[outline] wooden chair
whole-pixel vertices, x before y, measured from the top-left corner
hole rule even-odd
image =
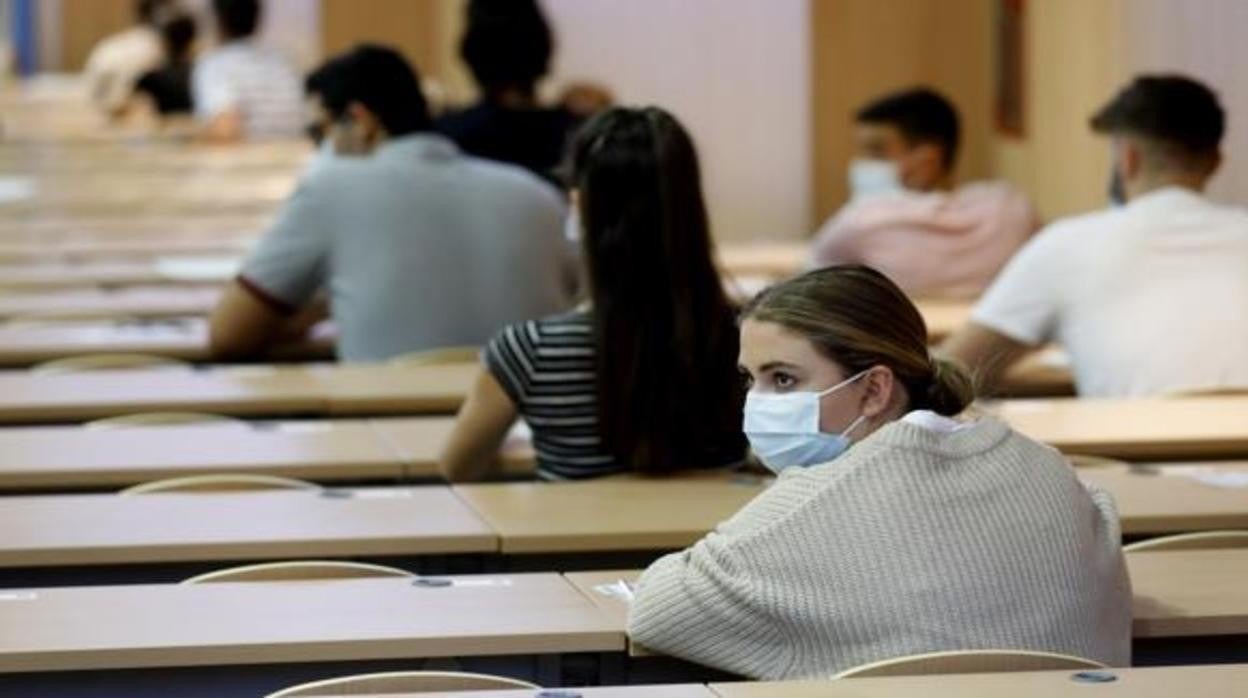
[[[1248,387],[1220,387],[1216,388],[1197,389],[1178,391],[1167,394],[1163,397],[1172,398],[1220,397],[1248,396]]]
[[[189,363],[166,357],[138,354],[98,354],[72,357],[37,364],[30,369],[34,375],[60,375],[92,371],[113,370],[130,370],[156,368],[190,367]]]
[[[322,489],[319,485],[306,481],[266,475],[248,474],[225,474],[182,477],[161,480],[134,485],[119,492],[124,496],[163,493],[211,493],[249,491],[282,490],[284,489],[316,491]]]
[[[995,673],[1030,671],[1105,669],[1105,665],[1085,658],[1042,652],[1007,650],[969,650],[928,653],[890,659],[863,665],[845,671],[837,675],[836,679],[949,674]]]
[[[431,366],[466,363],[477,363],[480,359],[481,347],[462,346],[441,348],[405,354],[390,359],[389,363],[396,365],[412,367],[421,366]]]
[[[182,412],[151,412],[126,415],[95,420],[85,423],[83,427],[93,430],[116,430],[140,427],[159,426],[175,426],[201,424],[223,423],[247,424],[242,420],[228,416],[206,413]]]
[[[265,698],[310,698],[320,696],[360,696],[401,693],[414,693],[538,689],[537,685],[511,678],[469,673],[412,671],[367,674],[337,678],[298,685],[271,694]]]
[[[1194,550],[1225,549],[1248,548],[1248,531],[1227,530],[1229,531],[1215,531],[1181,534],[1150,539],[1124,546],[1124,552],[1152,552]]]
[[[289,581],[306,581],[398,577],[414,577],[412,573],[395,567],[346,561],[332,561],[310,560],[267,563],[239,566],[201,574],[184,580],[181,584],[193,584],[237,582]]]

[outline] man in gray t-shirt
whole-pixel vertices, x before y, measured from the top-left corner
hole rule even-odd
[[[324,156],[305,177],[218,306],[211,322],[212,349],[219,358],[255,355],[296,327],[305,328],[316,315],[314,301],[323,288],[339,330],[339,358],[350,361],[382,360],[404,353],[448,346],[481,345],[502,326],[564,310],[570,305],[576,277],[576,256],[562,233],[565,206],[557,191],[522,169],[465,157],[450,142],[429,131],[430,122],[414,71],[390,49],[364,46],[329,62],[308,80],[325,111],[325,135],[332,140],[336,156]]]

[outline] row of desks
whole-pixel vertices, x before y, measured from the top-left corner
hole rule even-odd
[[[443,657],[622,654],[627,648],[625,603],[598,591],[599,584],[637,577],[637,571],[559,575],[551,573],[442,577],[435,581],[398,578],[317,582],[278,582],[195,585],[155,585],[14,590],[0,595],[0,627],[19,631],[0,633],[0,689],[11,689],[44,681],[73,680],[73,675],[41,673],[97,670],[182,669],[229,667]],[[1138,642],[1191,637],[1240,636],[1248,633],[1248,551],[1194,551],[1127,555],[1136,598],[1134,634]],[[165,673],[167,694],[186,695],[174,688],[176,675]]]
[[[462,485],[387,486],[206,494],[193,493],[122,496],[114,493],[8,496],[0,510],[0,569],[141,565],[303,558],[469,556],[597,555],[672,550],[691,545],[762,492],[770,480],[749,476],[708,476],[699,478],[655,479],[626,478],[562,484],[523,482]],[[1145,470],[1114,467],[1082,470],[1079,478],[1110,491],[1118,503],[1124,535],[1133,536],[1248,527],[1248,487],[1216,485],[1218,475],[1248,478],[1248,467],[1238,465],[1184,472],[1184,466]],[[358,472],[393,476],[401,469],[396,463],[361,463]],[[132,570],[128,579],[168,579],[171,569]]]

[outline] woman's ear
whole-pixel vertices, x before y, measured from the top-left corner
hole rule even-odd
[[[894,395],[897,385],[893,371],[885,366],[874,366],[861,379],[863,383],[861,414],[869,419],[873,419],[888,413],[892,407]]]

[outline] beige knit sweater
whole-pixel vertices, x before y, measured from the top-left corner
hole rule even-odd
[[[1114,504],[1107,494],[1083,486],[1058,452],[1016,433],[997,420],[984,419],[957,432],[943,433],[905,422],[892,423],[861,442],[833,463],[806,469],[788,468],[772,487],[690,549],[657,560],[640,579],[629,620],[632,639],[652,649],[755,679],[825,678],[860,664],[916,653],[962,649],[1026,649],[1079,655],[1115,666],[1129,666],[1131,642],[1131,595]]]

